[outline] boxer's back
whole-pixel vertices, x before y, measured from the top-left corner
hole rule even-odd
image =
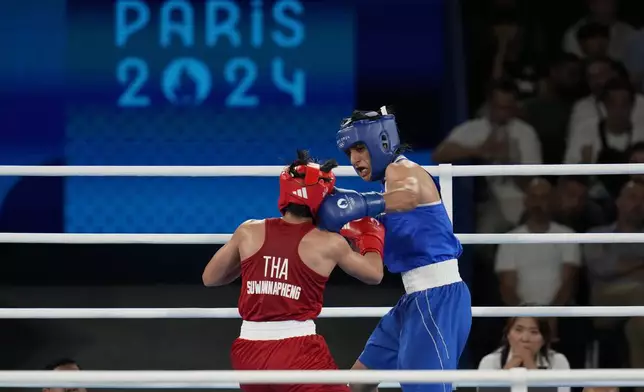
[[[266,321],[284,321],[289,320],[302,321],[316,319],[322,308],[324,288],[328,278],[314,271],[303,262],[298,249],[303,238],[316,227],[311,223],[292,224],[281,219],[267,219],[256,227],[259,233],[264,232],[263,242],[258,251],[242,260],[241,267],[242,287],[238,304],[238,308],[243,320],[259,322]]]

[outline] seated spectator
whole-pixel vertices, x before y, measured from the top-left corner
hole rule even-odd
[[[615,79],[607,84],[601,97],[601,101],[606,109],[606,119],[588,121],[584,126],[579,127],[577,132],[572,135],[567,149],[565,163],[628,163],[628,152],[629,147],[636,142],[644,140],[644,126],[633,125],[632,114],[635,103],[635,93],[631,85],[626,81],[619,79]],[[601,176],[600,180],[611,195],[615,196],[628,177],[622,176]]]
[[[541,142],[543,161],[547,164],[557,164],[562,163],[564,153],[568,126],[573,104],[579,97],[581,77],[581,63],[575,55],[569,54],[562,54],[551,62],[548,75],[542,83],[542,87],[539,95],[524,102],[523,107],[523,119],[534,128]]]
[[[62,371],[80,371],[80,368],[74,359],[64,358],[56,361],[46,366],[45,370]],[[42,391],[45,392],[85,392],[88,391],[84,388],[43,388]]]
[[[588,59],[594,59],[608,56],[608,51],[610,40],[610,31],[608,27],[602,24],[594,22],[590,22],[583,25],[578,29],[576,36],[578,42],[581,50],[581,56]]]
[[[644,306],[644,244],[638,243],[627,244],[609,243],[607,244],[585,244],[583,247],[585,264],[588,270],[591,304],[597,306]],[[616,201],[617,211],[617,219],[613,224],[591,229],[591,233],[644,233],[644,184],[632,181],[624,185]],[[614,335],[612,331],[623,326],[630,353],[630,366],[636,368],[644,368],[644,318],[632,318],[625,320],[603,317],[594,320],[595,328],[608,331],[608,336]],[[600,352],[600,362],[603,367],[621,367],[620,357],[625,354],[623,349],[611,354]],[[614,344],[610,343],[604,347],[609,352]]]
[[[545,51],[545,44],[540,22],[535,17],[534,13],[524,7],[525,3],[514,0],[492,0],[490,5],[483,7],[472,22],[468,24],[468,28],[471,32],[470,50],[467,57],[478,66],[469,68],[470,76],[469,81],[477,81],[470,88],[472,107],[477,107],[481,104],[488,82],[507,78],[513,81],[521,96],[532,96],[536,91],[537,82],[539,77],[537,68]]]
[[[514,15],[510,15],[498,14],[492,29],[495,43],[491,74],[488,80],[499,80],[504,79],[513,80],[521,98],[534,95],[536,91],[538,77],[536,66],[533,59],[529,58],[530,52],[524,45],[525,36],[526,32]]]
[[[432,158],[436,162],[456,162],[466,160],[475,160],[483,163],[496,164],[538,164],[542,162],[540,144],[534,128],[517,118],[517,91],[511,82],[501,81],[494,84],[488,94],[489,109],[484,117],[470,120],[456,127],[437,148]],[[491,195],[480,208],[481,215],[478,220],[479,224],[479,232],[502,232],[507,230],[518,222],[523,212],[523,187],[527,178],[488,177],[487,181]]]
[[[571,299],[580,262],[580,249],[578,244],[501,244],[497,250],[495,270],[499,276],[501,295],[505,304],[512,306],[523,302],[559,306],[569,304]],[[554,222],[551,220],[552,187],[547,180],[540,178],[535,178],[531,182],[526,191],[525,203],[526,207],[526,216],[525,223],[512,230],[511,233],[573,233],[572,229]]]
[[[610,39],[608,52],[611,57],[617,59],[621,59],[624,53],[625,47],[630,37],[634,30],[629,24],[617,20],[617,0],[587,0],[588,4],[588,15],[569,28],[565,33],[562,46],[564,51],[574,54],[578,56],[583,56],[583,51],[578,38],[579,31],[581,27],[590,23],[597,23],[608,27],[608,35]]]
[[[560,176],[556,183],[552,207],[553,216],[553,220],[562,225],[570,228],[575,232],[582,233],[587,231],[592,227],[600,226],[607,223],[607,214],[599,204],[589,198],[590,179],[582,176]]]
[[[606,57],[589,60],[585,63],[584,72],[584,77],[586,85],[590,92],[589,95],[577,101],[574,105],[570,120],[569,128],[570,132],[574,131],[580,124],[603,116],[604,110],[600,106],[599,98],[606,84],[611,80],[617,77],[617,72],[613,65],[613,61]]]
[[[585,72],[586,82],[591,93],[590,95],[578,101],[574,106],[569,125],[568,140],[574,139],[578,133],[583,132],[583,127],[594,121],[598,121],[606,115],[606,109],[604,105],[601,101],[601,96],[608,82],[620,77],[623,72],[619,70],[623,67],[608,58],[599,58],[587,62]],[[644,126],[644,96],[637,93],[634,108],[632,114],[632,121],[634,125]]]
[[[484,357],[480,362],[478,368],[480,370],[494,370],[509,369],[519,367],[531,369],[569,370],[570,368],[567,358],[562,354],[551,349],[551,332],[548,320],[531,317],[516,317],[509,319],[503,332],[501,347]],[[560,387],[557,392],[570,392],[570,387]]]

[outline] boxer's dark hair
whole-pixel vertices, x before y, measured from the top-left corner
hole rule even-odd
[[[377,120],[383,117],[383,114],[379,111],[354,110],[351,115],[352,116],[342,119],[341,124],[341,128],[346,127],[357,121],[366,120]],[[394,114],[391,107],[386,107],[388,114]]]
[[[324,162],[321,162],[311,157],[308,150],[297,150],[297,159],[291,163],[289,167],[289,171],[291,175],[295,178],[304,178],[304,174],[300,173],[297,173],[295,169],[297,166],[306,165],[310,163],[316,163],[320,164],[320,171],[328,173],[334,168],[338,167],[338,163],[335,159],[331,159]]]
[[[289,169],[290,174],[295,178],[304,178],[304,173],[299,173],[294,169],[298,166],[306,165],[310,163],[316,163],[320,164],[320,171],[323,172],[328,173],[338,165],[337,161],[333,159],[322,162],[322,163],[311,157],[308,150],[297,150],[297,159],[290,164]],[[307,218],[314,218],[309,207],[305,205],[293,203],[289,203],[284,209],[284,213],[288,212],[296,217]]]

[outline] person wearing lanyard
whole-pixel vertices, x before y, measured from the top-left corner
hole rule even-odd
[[[596,163],[604,164],[629,163],[629,148],[635,138],[642,134],[634,129],[631,116],[635,100],[635,91],[630,83],[617,79],[608,83],[601,97],[602,102],[606,108],[606,116],[598,121],[599,149],[597,153]],[[622,186],[628,180],[628,176],[620,175],[618,176],[599,176],[600,180],[608,192],[615,197],[619,192]]]

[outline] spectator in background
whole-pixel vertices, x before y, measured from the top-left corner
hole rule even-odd
[[[597,306],[644,306],[644,244],[638,243],[626,244],[610,243],[608,244],[585,244],[583,248],[586,266],[588,270],[591,299],[591,304]],[[595,328],[604,332],[600,352],[600,367],[619,368],[622,364],[622,357],[630,350],[630,366],[636,368],[644,368],[644,317],[625,320],[603,317],[594,320]],[[617,211],[617,220],[611,225],[593,228],[590,233],[644,233],[644,184],[630,180],[622,189],[616,201]],[[615,328],[621,329],[623,325],[629,350],[615,342]],[[638,392],[644,392],[644,388],[638,388]]]
[[[578,244],[503,244],[498,247],[496,258],[495,269],[499,279],[501,298],[505,304],[511,306],[527,302],[543,305],[563,306],[575,303],[574,296],[580,264],[580,248]],[[510,232],[523,234],[532,233],[558,233],[562,234],[573,233],[572,229],[554,222],[551,217],[551,209],[553,196],[551,184],[546,179],[534,178],[527,189],[525,201],[526,207],[525,223]],[[583,368],[585,360],[585,350],[580,351],[579,347],[585,347],[586,341],[585,328],[574,320],[561,320],[561,326],[556,318],[550,319],[553,340],[557,340],[561,350],[568,357],[575,368]]]
[[[578,30],[576,35],[581,51],[581,56],[588,59],[600,58],[608,56],[608,52],[610,41],[610,31],[608,27],[599,23],[590,22],[581,26]]]
[[[590,60],[586,63],[584,71],[585,79],[590,95],[583,98],[576,102],[571,115],[568,135],[573,134],[578,127],[586,122],[603,117],[605,111],[601,106],[600,97],[605,86],[608,82],[618,75],[613,65],[613,61],[606,57]]]
[[[571,139],[575,133],[579,132],[579,128],[591,121],[596,121],[606,116],[606,110],[605,106],[601,101],[601,96],[608,82],[616,78],[621,79],[628,83],[629,78],[626,70],[623,64],[612,61],[606,58],[602,58],[589,62],[587,68],[587,80],[591,95],[580,100],[576,103],[571,117],[570,130]],[[644,126],[644,96],[635,92],[635,102],[632,114],[632,123],[638,126]]]
[[[64,358],[56,361],[46,366],[45,370],[62,371],[80,371],[80,368],[74,359]],[[88,391],[84,388],[43,388],[43,392],[85,392]]]
[[[454,162],[470,160],[491,164],[538,164],[542,162],[540,144],[534,129],[528,124],[517,118],[517,92],[512,82],[506,81],[498,81],[490,89],[488,95],[488,109],[485,117],[470,120],[456,127],[437,148],[432,158],[436,162]],[[523,189],[527,178],[487,177],[490,196],[479,206],[480,214],[478,221],[479,232],[502,232],[507,230],[518,222],[523,212]]]
[[[606,109],[604,105],[601,101],[601,96],[608,82],[616,78],[621,79],[625,81],[629,80],[628,74],[623,64],[615,62],[607,58],[600,58],[588,62],[586,68],[586,75],[587,83],[591,93],[590,95],[578,101],[574,106],[569,127],[569,138],[572,138],[575,133],[579,132],[579,128],[591,121],[596,121],[606,116]],[[640,94],[636,94],[635,103],[632,115],[632,120],[634,124],[640,126],[644,125],[644,97]]]
[[[572,54],[562,54],[551,62],[548,75],[542,83],[538,96],[525,101],[523,105],[523,119],[534,128],[541,142],[543,161],[547,164],[558,164],[562,162],[565,149],[567,131],[573,104],[579,97],[581,77],[581,64],[579,58]]]
[[[613,79],[606,86],[600,100],[606,109],[606,117],[602,119],[593,119],[581,126],[572,134],[566,155],[565,163],[627,163],[629,159],[629,147],[636,142],[644,140],[644,126],[633,124],[632,117],[636,96],[630,82],[619,79]],[[628,180],[626,176],[602,176],[600,180],[610,195],[616,196],[624,182]]]
[[[535,20],[534,15],[524,2],[518,2],[514,0],[491,0],[489,7],[482,7],[476,22],[465,27],[472,30],[471,52],[468,56],[478,65],[472,68],[470,79],[478,84],[469,88],[475,97],[472,103],[473,108],[480,106],[485,92],[481,93],[491,81],[506,79],[513,80],[521,97],[532,96],[536,91],[538,76],[538,61],[543,57],[545,50],[545,44],[539,21]]]
[[[630,37],[634,30],[629,24],[617,20],[617,0],[587,0],[588,4],[588,12],[587,16],[577,22],[566,31],[564,36],[562,45],[564,51],[572,53],[583,58],[584,54],[578,38],[578,33],[581,28],[589,23],[597,23],[606,26],[610,39],[608,52],[611,57],[615,59],[621,60],[624,54],[625,48]]]
[[[561,306],[570,304],[580,263],[580,249],[578,244],[501,244],[497,251],[495,270],[499,277],[502,300],[507,305],[514,306],[524,302],[528,302],[543,305]],[[572,229],[554,222],[551,217],[552,193],[552,187],[546,179],[536,178],[530,182],[525,196],[526,214],[525,223],[512,230],[512,234],[539,233],[573,233]]]
[[[552,336],[548,320],[531,317],[516,317],[509,319],[503,332],[501,347],[484,357],[479,364],[478,370],[494,370],[509,369],[519,367],[531,369],[569,370],[570,366],[566,357],[562,354],[551,349]],[[559,387],[557,392],[570,392],[570,387]]]
[[[494,53],[491,73],[489,80],[494,81],[504,79],[508,79],[513,81],[521,97],[533,96],[536,92],[538,78],[537,67],[534,60],[530,55],[530,51],[526,49],[524,43],[526,31],[519,22],[516,15],[512,12],[501,12],[497,14],[492,27],[492,31],[494,42]]]
[[[582,176],[562,176],[557,179],[552,206],[553,220],[562,225],[570,228],[575,232],[581,233],[586,232],[591,228],[607,223],[606,214],[598,204],[589,198],[590,179]]]

